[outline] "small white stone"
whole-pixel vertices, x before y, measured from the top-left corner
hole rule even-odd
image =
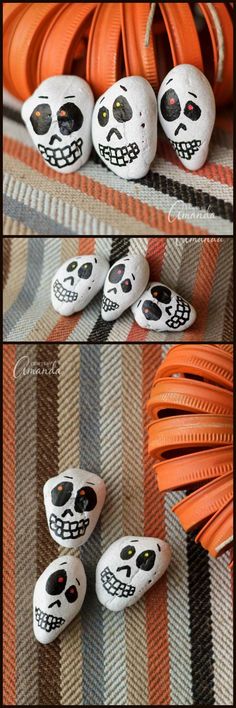
[[[111,321],[116,319],[128,308],[132,305],[141,294],[147,285],[150,271],[148,261],[141,255],[130,255],[113,264],[108,273],[104,285],[101,314],[103,319],[107,321]]]
[[[53,278],[51,286],[51,300],[54,308],[60,315],[68,316],[85,308],[95,296],[103,286],[109,267],[108,261],[101,255],[77,256],[69,259],[60,266]]]
[[[183,331],[190,327],[195,322],[196,316],[196,312],[192,305],[174,291],[161,283],[157,282],[152,282],[137,301],[133,305],[131,309],[134,316],[135,320],[140,327],[156,331],[179,332]]]
[[[107,167],[120,177],[127,179],[134,179],[141,178],[146,175],[156,154],[157,142],[157,109],[155,93],[147,80],[139,76],[129,76],[121,79],[111,86],[97,101],[94,108],[92,120],[92,136],[94,148]]]
[[[83,565],[80,559],[73,556],[63,555],[53,561],[44,571],[38,579],[35,586],[33,598],[33,628],[35,637],[40,643],[45,644],[51,643],[67,626],[79,612],[85,598],[87,581]]]
[[[190,170],[198,170],[203,166],[207,158],[210,139],[214,125],[216,112],[214,95],[210,83],[204,74],[197,67],[187,64],[181,64],[171,69],[161,84],[158,95],[158,112],[161,125],[172,146],[183,165]]]
[[[47,480],[44,486],[44,501],[49,531],[54,541],[67,548],[77,548],[85,543],[92,533],[96,525],[102,510],[104,504],[106,493],[106,488],[103,479],[97,475],[81,469],[69,468],[62,473]]]
[[[138,601],[148,589],[150,589],[165,572],[169,564],[171,556],[171,550],[169,545],[164,541],[157,538],[149,537],[139,537],[135,535],[120,538],[110,545],[98,562],[96,570],[96,591],[98,599],[105,607],[113,611],[120,611],[132,605]]]
[[[44,80],[24,103],[22,107],[21,114],[31,137],[37,149],[45,160],[48,166],[60,173],[70,173],[79,170],[81,166],[85,164],[89,158],[92,146],[91,129],[91,124],[94,101],[93,93],[88,83],[83,79],[77,76],[57,75]]]

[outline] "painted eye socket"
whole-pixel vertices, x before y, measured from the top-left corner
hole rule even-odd
[[[67,580],[67,576],[66,572],[63,568],[62,570],[58,570],[51,574],[47,580],[46,585],[46,592],[51,595],[57,595],[61,593],[65,588]]]
[[[192,101],[188,101],[185,106],[184,110],[184,114],[189,118],[194,121],[198,120],[201,114],[201,109]]]
[[[113,113],[114,117],[117,121],[121,123],[129,121],[132,117],[133,113],[132,109],[129,103],[125,97],[123,96],[118,96],[115,100],[113,104]]]
[[[94,490],[87,486],[85,486],[78,490],[75,501],[75,511],[81,513],[82,513],[86,511],[90,511],[94,509],[97,503],[97,496]]]
[[[144,571],[148,571],[152,569],[154,565],[156,556],[155,552],[152,550],[146,550],[139,554],[139,555],[136,560],[136,564],[138,568],[144,570]]]
[[[43,135],[47,133],[51,125],[52,119],[51,109],[49,104],[38,104],[30,116],[30,121],[34,130],[37,135]]]
[[[78,597],[78,593],[76,588],[75,585],[71,585],[66,591],[65,594],[66,598],[69,603],[72,603],[76,601]]]
[[[98,121],[101,127],[105,127],[107,124],[109,120],[109,111],[105,106],[101,106],[98,113]]]
[[[181,108],[180,104],[179,99],[176,93],[173,89],[168,89],[162,97],[160,106],[161,108],[161,112],[165,120],[170,121],[176,120],[179,116],[181,112]]]
[[[127,560],[135,555],[136,550],[135,550],[134,546],[130,545],[127,545],[127,546],[123,548],[120,554],[121,559],[123,560]]]
[[[123,291],[123,292],[127,293],[128,292],[132,289],[132,285],[130,280],[128,279],[124,280],[121,284],[121,287]]]
[[[68,271],[66,272],[71,272],[77,268],[78,263],[75,261],[72,262],[68,265],[66,270]]]
[[[68,502],[71,496],[71,495],[73,488],[73,484],[70,482],[60,482],[55,486],[51,492],[51,500],[53,505],[56,506],[62,506]]]
[[[83,115],[80,109],[77,105],[72,102],[68,102],[60,107],[59,111],[57,113],[57,118],[60,132],[64,135],[68,135],[75,131],[78,131],[81,127],[83,123]]]
[[[168,287],[162,286],[153,286],[153,288],[151,288],[151,292],[152,296],[153,297],[159,301],[159,302],[167,304],[170,303],[171,299],[171,292]]]
[[[92,267],[92,263],[85,263],[79,268],[78,273],[79,278],[87,279],[91,276],[93,265]]]
[[[123,264],[116,264],[111,270],[109,274],[108,278],[111,283],[117,283],[121,281],[125,271],[125,265]]]
[[[150,300],[145,300],[143,303],[142,307],[142,311],[144,315],[147,320],[152,320],[156,321],[160,319],[162,315],[161,309],[159,308],[157,304]]]

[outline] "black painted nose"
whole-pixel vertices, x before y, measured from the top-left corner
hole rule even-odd
[[[186,131],[187,129],[187,127],[182,123],[180,123],[178,127],[176,129],[174,134],[176,135],[174,136],[178,135],[179,131],[181,128]]]
[[[121,572],[120,571],[126,570],[126,576],[129,577],[130,577],[131,573],[131,567],[127,565],[122,566],[118,567],[117,568],[117,572]]]
[[[117,287],[116,289],[115,287],[110,289],[106,292],[110,292],[108,293],[113,292],[116,294],[117,294]]]
[[[108,133],[106,138],[108,142],[109,142],[113,134],[114,134],[120,139],[122,139],[122,136],[120,132],[117,128],[111,128]]]
[[[71,516],[73,516],[73,511],[69,509],[67,509],[61,514],[62,518],[66,518],[64,517],[68,514]]]
[[[52,608],[55,604],[56,605],[59,607],[61,606],[61,601],[59,600],[57,600],[48,605],[48,608]]]
[[[55,134],[51,136],[49,143],[49,145],[54,145],[52,144],[56,141],[54,140],[62,141],[62,139],[57,135]]]

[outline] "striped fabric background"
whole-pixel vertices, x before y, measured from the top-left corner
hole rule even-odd
[[[150,459],[147,454],[146,415],[145,405],[156,369],[169,346],[139,344],[135,346],[105,345],[8,344],[4,347],[4,701],[7,705],[232,705],[232,628],[230,574],[227,568],[227,556],[214,561],[194,542],[191,535],[187,538],[171,511],[172,504],[184,493],[159,494]],[[80,553],[88,578],[88,593],[81,613],[53,644],[44,647],[37,643],[32,633],[32,593],[36,579],[51,560],[66,551],[56,546],[48,532],[43,509],[42,488],[46,478],[70,465],[80,465],[102,475],[107,485],[107,499],[99,525]],[[172,545],[173,557],[168,572],[138,604],[123,613],[111,613],[98,604],[94,590],[94,573],[97,560],[113,539],[129,533],[164,536]],[[54,375],[29,373],[36,363],[49,371],[54,361]],[[24,362],[26,374],[21,374]]]
[[[52,277],[61,263],[76,254],[103,253],[112,262],[130,253],[141,253],[146,256],[150,264],[152,280],[159,280],[174,289],[193,304],[198,314],[196,323],[186,332],[173,334],[173,341],[232,341],[232,294],[233,238],[171,238],[161,237],[131,238],[127,237],[93,238],[18,238],[4,238],[4,341],[85,341],[92,342],[139,341],[170,341],[170,334],[156,333],[143,329],[136,325],[130,309],[114,323],[106,323],[100,318],[101,292],[84,311],[68,318],[60,317],[53,309],[50,303],[50,285]]]
[[[78,172],[70,175],[62,175],[49,169],[34,147],[20,115],[21,103],[4,91],[4,235],[84,235],[173,235],[233,235],[233,186],[232,163],[233,159],[232,142],[233,119],[231,109],[218,111],[208,161],[202,169],[194,173],[183,167],[159,128],[157,155],[147,176],[140,180],[122,180],[109,170],[93,152],[87,164]]]

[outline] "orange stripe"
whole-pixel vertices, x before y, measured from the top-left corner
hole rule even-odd
[[[226,166],[208,161],[201,169],[191,172],[191,174],[195,174],[200,177],[205,177],[215,182],[219,182],[226,185],[231,186],[233,185],[233,170]],[[158,155],[166,160],[172,164],[176,166],[187,174],[189,174],[189,170],[181,163],[174,151],[166,140],[160,138],[158,145]]]
[[[47,338],[47,341],[61,342],[66,340],[70,335],[73,330],[78,323],[82,314],[82,310],[80,313],[77,313],[68,317],[60,317],[60,318],[52,330]],[[95,238],[85,237],[83,238],[75,238],[75,244],[76,254],[81,255],[90,255],[94,253],[95,247]]]
[[[146,256],[150,266],[150,281],[158,280],[160,276],[165,251],[166,243],[166,238],[158,237],[160,238],[150,237],[148,241],[148,246]],[[127,341],[145,341],[148,334],[148,330],[143,329],[138,326],[136,322],[134,322],[127,338]]]
[[[146,595],[147,631],[148,666],[149,705],[170,705],[169,659],[168,642],[167,588],[167,582],[166,573]],[[157,344],[143,345],[143,425],[145,433],[144,446],[144,532],[146,536],[165,538],[165,518],[163,496],[159,493],[151,460],[148,456],[147,443],[147,422],[146,403],[149,396],[151,387],[156,370],[161,361],[161,345]]]
[[[13,370],[15,362],[16,345],[3,345],[3,398],[4,402],[3,413],[3,507],[4,511],[3,522],[3,693],[3,705],[16,705],[16,643],[15,590],[15,380],[13,376]]]
[[[205,327],[207,322],[209,302],[213,286],[216,267],[220,249],[220,242],[216,241],[209,242],[204,240],[203,242],[193,291],[191,301],[197,312],[197,320],[192,329],[186,331],[183,337],[183,341],[192,341],[193,337],[199,341],[203,338]]]
[[[168,214],[133,197],[105,185],[79,173],[60,174],[49,169],[37,151],[22,144],[8,137],[4,137],[4,151],[6,152],[30,167],[38,171],[49,179],[64,183],[110,206],[115,208],[121,212],[133,217],[138,220],[157,230],[170,235],[207,235],[210,233],[183,220],[178,220],[171,224],[168,218]]]

